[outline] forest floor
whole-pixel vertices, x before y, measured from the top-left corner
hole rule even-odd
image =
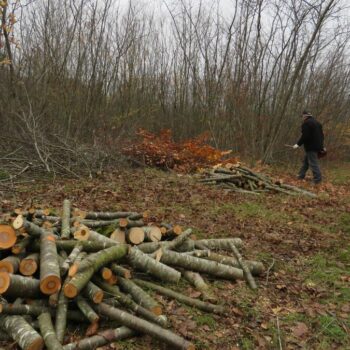
[[[191,176],[163,172],[151,169],[134,169],[119,171],[91,180],[69,180],[41,181],[16,187],[16,192],[2,194],[1,203],[4,209],[37,204],[49,207],[60,207],[64,198],[70,198],[75,206],[88,210],[113,210],[150,211],[157,221],[165,221],[193,228],[197,238],[241,237],[244,241],[243,256],[248,259],[263,261],[269,272],[258,278],[259,290],[252,292],[244,282],[209,281],[219,302],[225,303],[228,312],[226,317],[206,314],[163,298],[158,299],[163,302],[173,330],[195,343],[197,349],[318,349],[350,349],[350,164],[326,170],[327,181],[322,186],[315,188],[307,182],[299,183],[293,180],[292,173],[282,172],[286,182],[299,185],[319,193],[319,199],[312,199],[274,194],[255,196],[228,192],[198,184]],[[167,349],[147,336],[121,342],[101,349]],[[182,285],[189,295],[193,292],[189,286]]]

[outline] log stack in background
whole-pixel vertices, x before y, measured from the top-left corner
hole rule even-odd
[[[276,181],[264,174],[256,172],[244,166],[239,163],[235,164],[228,163],[222,166],[216,166],[213,168],[208,170],[204,170],[200,176],[199,182],[209,185],[217,186],[230,191],[259,195],[257,194],[268,192],[277,192],[292,195],[301,195],[313,198],[316,198],[315,194],[292,185],[285,184],[280,180]]]
[[[240,238],[193,240],[191,229],[183,230],[180,226],[163,223],[157,224],[148,220],[148,213],[140,214],[132,212],[85,212],[71,207],[70,201],[65,200],[61,210],[17,209],[12,213],[2,215],[0,229],[0,292],[1,296],[0,313],[0,340],[15,340],[19,347],[26,350],[55,349],[95,349],[111,342],[142,334],[147,334],[167,344],[172,348],[185,349],[194,349],[194,344],[169,330],[163,305],[153,295],[160,294],[205,312],[224,314],[230,306],[213,302],[212,292],[205,278],[235,280],[244,278],[252,289],[257,288],[254,277],[263,273],[264,267],[260,262],[243,260],[239,248],[243,245]],[[177,283],[182,279],[200,291],[201,298],[195,299],[178,292],[180,286],[175,286],[175,290],[165,287],[164,282]],[[85,324],[86,332],[77,341],[66,328],[80,328]]]

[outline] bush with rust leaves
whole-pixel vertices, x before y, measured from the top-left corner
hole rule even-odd
[[[172,137],[172,132],[168,129],[163,130],[157,135],[141,128],[137,133],[138,138],[122,149],[124,154],[140,161],[149,166],[156,167],[165,170],[171,169],[179,172],[186,173],[193,172],[201,168],[207,167],[226,162],[235,163],[239,160],[236,158],[226,158],[232,151],[222,151],[215,148],[208,144],[209,137],[207,133],[202,134],[195,138],[180,142],[175,142]]]

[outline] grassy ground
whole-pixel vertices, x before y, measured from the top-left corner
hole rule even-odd
[[[1,203],[5,211],[14,207],[36,205],[59,207],[65,197],[71,198],[74,204],[82,209],[97,210],[111,210],[122,209],[151,212],[155,221],[166,221],[192,227],[198,238],[241,237],[244,241],[243,255],[247,258],[263,261],[267,269],[266,274],[258,279],[259,287],[257,292],[250,291],[244,282],[210,281],[212,288],[219,301],[226,304],[228,315],[221,317],[205,314],[159,297],[164,304],[173,329],[194,342],[199,349],[350,349],[350,166],[328,168],[326,174],[328,183],[316,189],[305,183],[301,185],[319,192],[319,199],[271,195],[251,196],[226,192],[196,184],[191,177],[165,173],[150,169],[122,171],[90,181],[65,180],[35,183],[17,188],[16,194],[7,192]],[[113,349],[163,349],[162,345],[144,337],[116,344]],[[188,285],[181,285],[187,294],[192,292]],[[287,171],[282,174],[289,182],[293,182]]]

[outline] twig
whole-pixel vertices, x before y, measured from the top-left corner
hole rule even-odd
[[[266,286],[268,284],[269,276],[270,272],[273,267],[275,263],[275,259],[274,258],[270,266],[268,267],[267,271],[266,280],[266,284],[265,282]]]
[[[276,316],[277,332],[279,345],[279,349],[282,350],[283,350],[281,338],[280,329],[279,320],[278,316]]]

